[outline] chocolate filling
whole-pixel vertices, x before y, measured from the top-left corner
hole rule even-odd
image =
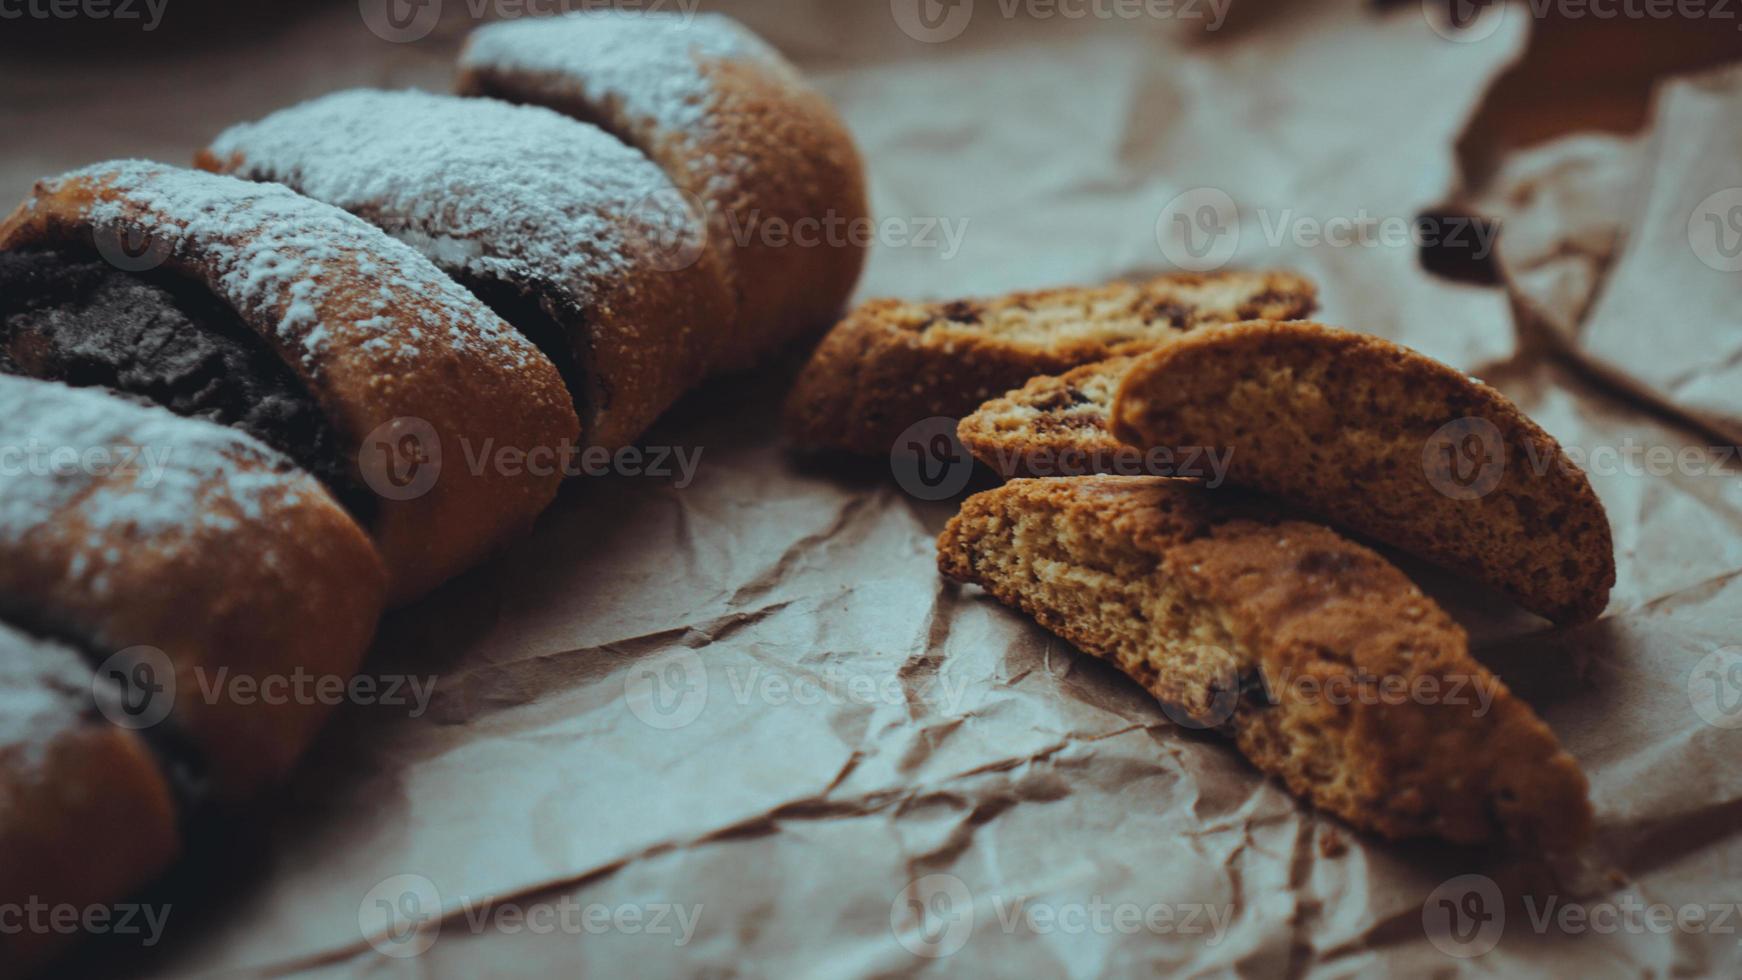
[[[233,426],[274,448],[320,479],[364,524],[374,516],[375,499],[358,480],[325,413],[293,370],[229,307],[196,282],[159,271],[130,275],[99,259],[58,251],[0,252],[0,371],[82,387],[99,386],[155,403],[178,414]]]
[[[572,396],[577,411],[585,418],[588,405],[587,368],[571,337],[573,330],[565,322],[580,323],[583,317],[579,310],[565,309],[560,314],[551,312],[535,287],[466,274],[458,270],[449,269],[459,282],[499,318],[511,326],[541,351],[553,363]]]

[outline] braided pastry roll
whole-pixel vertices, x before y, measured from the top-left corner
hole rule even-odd
[[[36,900],[82,907],[119,899],[167,866],[178,851],[177,821],[204,801],[237,803],[286,773],[327,717],[319,699],[259,697],[275,679],[351,677],[368,646],[383,604],[387,575],[371,542],[319,482],[246,434],[90,389],[0,375],[0,904]],[[0,936],[0,975],[47,954],[55,936],[30,929]]]
[[[672,265],[659,246],[647,200],[673,191],[661,170],[602,131],[541,108],[423,93],[356,90],[318,99],[225,131],[197,161],[200,166],[281,183],[355,213],[418,248],[539,344],[561,365],[584,417],[588,442],[613,448],[633,442],[677,397],[707,374],[732,310],[726,284],[713,264]]]
[[[317,474],[373,535],[390,572],[395,599],[410,599],[438,585],[529,524],[554,496],[561,474],[557,467],[498,467],[479,457],[493,447],[557,447],[578,438],[578,423],[556,370],[540,352],[416,252],[345,212],[275,187],[141,161],[102,164],[39,183],[33,196],[0,226],[0,299],[0,371],[128,390],[185,414],[237,425]]]
[[[724,252],[737,306],[737,328],[722,367],[745,367],[766,351],[829,322],[837,315],[859,279],[869,241],[863,167],[850,133],[830,104],[772,47],[728,17],[578,12],[562,16],[499,22],[474,31],[460,57],[457,87],[461,93],[543,105],[603,127],[656,161],[706,216],[710,248]]]

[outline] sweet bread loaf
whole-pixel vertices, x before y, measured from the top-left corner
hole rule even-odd
[[[1084,364],[1151,349],[1211,325],[1258,317],[1285,319],[1307,315],[1316,305],[1316,291],[1308,280],[1283,272],[1166,275],[1144,282],[1014,293],[993,300],[915,303],[883,298],[861,305],[824,338],[797,379],[786,406],[786,424],[791,441],[806,449],[835,449],[864,454],[887,453],[905,428],[932,416],[960,419],[985,401],[1021,385],[1035,375],[1056,374]]]
[[[970,498],[938,539],[940,570],[955,580],[977,584],[1080,648],[1108,660],[1156,696],[1176,721],[1225,733],[1257,768],[1280,778],[1292,792],[1360,828],[1392,838],[1432,836],[1467,845],[1509,839],[1527,847],[1561,850],[1577,847],[1590,833],[1586,777],[1539,718],[1468,654],[1464,631],[1382,557],[1320,526],[1290,518],[1261,499],[1166,478],[1098,476],[1070,479],[1018,480]]]
[[[198,160],[200,166],[282,184],[356,214],[416,247],[544,349],[564,369],[590,443],[613,448],[633,442],[680,394],[710,372],[712,352],[732,316],[730,300],[717,268],[705,263],[669,268],[654,231],[641,225],[659,217],[646,202],[672,189],[661,170],[607,133],[545,109],[425,93],[354,90],[317,99],[226,130]]]
[[[1081,476],[1114,471],[1113,464],[1136,451],[1113,437],[1108,422],[1115,392],[1134,359],[1130,357],[1118,357],[1081,366],[1059,375],[1039,375],[1004,396],[987,401],[961,421],[956,432],[963,445],[976,459],[1006,478],[1021,476]]]
[[[567,450],[584,438],[612,448],[633,441],[679,394],[711,373],[739,366],[836,313],[863,265],[865,239],[804,240],[807,221],[825,235],[862,235],[866,208],[858,155],[833,112],[771,49],[721,18],[703,18],[698,45],[674,41],[652,18],[615,36],[603,50],[637,54],[638,71],[587,76],[568,112],[599,117],[637,147],[552,109],[488,99],[368,92],[339,94],[227,134],[198,162],[260,181],[125,160],[46,179],[0,226],[0,456],[0,687],[0,904],[29,901],[84,909],[121,899],[173,862],[189,815],[242,802],[285,774],[323,723],[330,698],[272,694],[351,678],[388,599],[409,600],[454,575],[534,519],[555,494]],[[662,223],[687,195],[707,211],[713,243],[694,254],[670,255]],[[56,949],[61,932],[0,930],[0,977],[35,968]],[[538,103],[549,75],[479,68],[477,85],[528,86],[515,100]],[[678,114],[642,113],[661,98],[691,99]],[[787,229],[780,245],[760,230],[772,221]],[[619,83],[660,95],[625,97]]]
[[[1584,473],[1566,457],[1558,443],[1496,390],[1455,370],[1386,340],[1311,323],[1257,323],[1201,333],[1145,356],[1132,365],[1115,397],[1112,431],[1123,441],[1140,447],[1181,446],[1212,447],[1230,454],[1227,482],[1262,490],[1360,534],[1424,557],[1496,587],[1523,606],[1561,624],[1587,621],[1602,613],[1616,575],[1608,517]]]
[[[474,31],[461,54],[457,87],[461,93],[543,105],[604,128],[651,158],[705,217],[708,251],[720,255],[734,296],[736,324],[720,367],[746,367],[768,350],[829,323],[838,315],[861,273],[869,241],[863,170],[853,139],[834,109],[775,49],[727,17],[711,14],[687,17],[578,12],[563,16],[498,22]]]
[[[34,899],[45,917],[54,908],[88,909],[131,893],[168,867],[179,851],[175,797],[143,737],[105,722],[93,707],[93,695],[120,701],[120,692],[91,675],[91,669],[70,646],[30,636],[0,622],[0,903]],[[0,977],[26,976],[69,938],[45,921],[10,922],[0,933]]]
[[[165,723],[197,752],[211,790],[221,800],[239,800],[283,775],[325,718],[322,704],[239,703],[229,698],[201,696],[221,671],[259,679],[297,675],[351,677],[373,634],[386,588],[385,570],[366,535],[316,480],[247,435],[94,390],[0,375],[0,445],[12,465],[0,468],[0,620],[33,634],[73,644],[97,664],[120,652],[144,648],[174,675]]]
[[[391,574],[393,597],[407,600],[438,585],[529,524],[554,496],[561,474],[556,467],[496,467],[488,457],[491,447],[558,447],[578,437],[578,424],[562,382],[547,358],[417,253],[346,213],[279,187],[137,161],[101,164],[39,183],[33,196],[0,225],[0,308],[0,370],[122,389],[188,414],[237,425],[317,473],[374,536]],[[120,251],[125,243],[143,249],[137,258]]]

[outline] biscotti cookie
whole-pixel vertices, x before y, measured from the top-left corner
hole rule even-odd
[[[0,269],[0,369],[13,373],[124,390],[186,414],[236,425],[316,472],[377,540],[399,600],[415,598],[526,528],[553,498],[562,475],[556,468],[492,466],[489,447],[558,447],[577,440],[580,428],[561,378],[544,355],[416,252],[355,217],[286,189],[146,162],[105,163],[39,183],[33,196],[0,225],[0,250],[15,253]]]
[[[239,432],[96,390],[0,375],[0,450],[11,463],[0,469],[0,622],[74,646],[95,666],[105,664],[123,681],[145,727],[172,733],[197,755],[201,781],[218,800],[240,800],[284,775],[323,722],[329,707],[316,700],[223,697],[227,678],[350,678],[372,638],[386,589],[386,573],[368,538],[316,480],[264,445]]]
[[[821,329],[837,317],[860,275],[869,243],[867,199],[861,160],[849,132],[831,105],[772,47],[724,15],[630,15],[601,11],[498,22],[474,31],[459,59],[459,92],[542,105],[602,127],[656,161],[704,220],[707,255],[718,256],[732,286],[736,321],[720,360],[722,369],[749,366],[767,351],[800,335]]]
[[[357,90],[330,95],[227,130],[197,162],[256,180],[276,181],[358,215],[417,247],[542,347],[564,370],[591,444],[613,449],[632,443],[676,398],[711,371],[714,352],[729,327],[731,305],[724,280],[712,265],[669,263],[647,221],[657,217],[648,201],[673,189],[659,168],[603,131],[542,108],[424,93]]]
[[[961,421],[956,434],[963,445],[976,459],[1006,478],[1021,476],[1078,476],[1115,472],[1120,462],[1139,454],[1113,436],[1108,425],[1114,394],[1134,358],[1117,357],[1076,368],[1059,375],[1036,375],[1019,389],[985,403]]]
[[[1131,367],[1115,398],[1114,435],[1136,447],[1210,447],[1230,454],[1227,482],[1263,490],[1366,537],[1403,549],[1494,586],[1524,607],[1562,624],[1591,620],[1603,612],[1616,574],[1608,519],[1586,476],[1553,439],[1496,390],[1455,370],[1386,340],[1311,323],[1260,323],[1196,335],[1141,359]]]
[[[1307,315],[1316,305],[1314,286],[1300,276],[1282,272],[1165,275],[1145,282],[1015,293],[991,300],[917,303],[882,298],[860,306],[825,337],[798,378],[785,409],[789,436],[800,448],[844,450],[864,454],[888,453],[899,435],[914,423],[936,416],[959,419],[988,399],[1020,386],[1034,375],[1055,374],[1084,364],[1152,349],[1209,325],[1259,317],[1287,319]]]
[[[95,707],[97,697],[120,705],[121,691],[93,673],[77,651],[65,645],[26,634],[0,622],[0,902],[15,910],[0,933],[0,978],[25,977],[72,937],[47,918],[20,921],[21,916],[53,914],[58,909],[84,910],[123,899],[168,867],[179,850],[176,803],[168,781],[142,736],[106,722]]]
[[[1356,826],[1391,838],[1434,836],[1466,845],[1508,839],[1527,847],[1564,851],[1588,838],[1591,819],[1585,776],[1541,720],[1468,654],[1465,633],[1385,559],[1323,527],[1288,518],[1260,499],[1165,478],[1099,476],[1070,479],[1018,480],[970,498],[938,539],[940,570],[953,579],[977,584],[1082,649],[1110,661],[1149,690],[1178,722],[1220,730],[1261,770],[1280,778],[1291,791]]]

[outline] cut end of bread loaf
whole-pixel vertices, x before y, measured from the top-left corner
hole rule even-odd
[[[1142,282],[1013,293],[996,299],[922,303],[883,299],[861,305],[825,337],[796,381],[785,415],[789,437],[798,447],[875,454],[888,452],[903,430],[930,417],[962,418],[983,402],[1018,387],[1035,375],[1056,373],[1112,357],[1145,352],[1210,326],[1254,318],[1287,319],[1308,315],[1316,306],[1316,290],[1308,280],[1291,273],[1274,271],[1168,275]]]
[[[1139,462],[1142,455],[1113,436],[1108,423],[1115,393],[1133,359],[1122,356],[1076,368],[1061,375],[1040,375],[1000,398],[986,402],[959,423],[958,438],[976,459],[1006,478],[1017,476],[1079,476],[1123,471],[1123,464]]]
[[[1260,499],[1163,478],[1102,476],[1060,480],[1019,480],[969,499],[939,539],[939,567],[948,577],[977,584],[1084,650],[1108,660],[1155,695],[1176,722],[1221,730],[1260,769],[1281,779],[1291,791],[1358,827],[1392,838],[1433,836],[1468,845],[1502,840],[1559,852],[1578,846],[1590,832],[1585,776],[1544,724],[1495,677],[1468,655],[1464,632],[1385,559],[1323,527],[1286,518]]]
[[[1587,478],[1554,440],[1498,391],[1439,362],[1385,340],[1312,323],[1253,322],[1195,335],[1145,356],[1132,365],[1115,398],[1113,432],[1135,447],[1208,447],[1229,454],[1228,482],[1261,490],[1370,538],[1403,549],[1492,585],[1526,608],[1562,624],[1594,620],[1605,607],[1616,574],[1608,519]]]

